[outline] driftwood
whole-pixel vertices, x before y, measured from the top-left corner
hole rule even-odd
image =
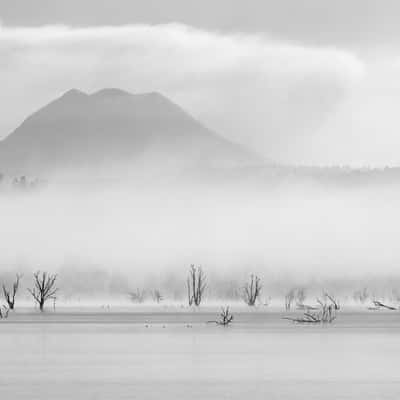
[[[374,307],[370,307],[367,309],[374,310],[378,310],[384,308],[390,310],[397,310],[396,308],[385,304],[379,301],[375,301],[377,300],[373,301]]]
[[[318,299],[317,300],[319,306],[316,311],[306,310],[301,317],[283,317],[283,319],[289,320],[296,323],[308,324],[312,324],[331,323],[336,319],[336,313],[337,309],[335,308],[335,304],[332,302],[329,304]]]
[[[221,309],[220,318],[219,320],[211,321],[206,321],[209,323],[215,323],[218,325],[226,326],[230,324],[233,320],[234,318],[232,314],[230,313],[229,306],[227,307],[222,307]]]
[[[319,308],[319,306],[313,306],[301,303],[297,303],[296,305],[296,309],[299,310],[304,310],[308,311],[313,310],[318,310]]]

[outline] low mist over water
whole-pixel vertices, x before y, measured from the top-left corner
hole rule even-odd
[[[87,183],[78,185],[50,183],[40,189],[29,191],[10,191],[2,196],[0,212],[0,234],[2,238],[1,271],[5,273],[42,269],[60,272],[60,281],[69,280],[65,290],[82,296],[92,294],[90,289],[121,292],[129,290],[129,286],[150,286],[156,283],[174,291],[183,289],[189,264],[201,265],[215,284],[226,288],[218,290],[214,287],[214,296],[224,296],[231,280],[240,284],[251,273],[257,273],[263,277],[265,286],[274,293],[291,285],[335,284],[336,290],[345,289],[354,279],[376,285],[395,285],[400,278],[398,244],[400,218],[397,212],[400,196],[400,190],[394,185],[373,186],[363,185],[352,189],[313,182],[296,182],[283,180],[280,184],[265,184],[256,188],[252,185],[207,185],[184,183],[171,180],[163,184],[158,181],[145,183],[129,180],[116,183]],[[81,278],[88,280],[88,288],[80,284]]]

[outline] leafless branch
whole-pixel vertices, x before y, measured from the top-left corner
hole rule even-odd
[[[194,304],[194,305],[199,306],[201,303],[203,296],[205,290],[207,285],[206,282],[206,278],[204,273],[201,267],[196,267],[192,264],[189,271],[189,275],[187,279],[187,289],[188,303],[190,306]]]
[[[376,309],[383,308],[390,310],[396,310],[396,308],[385,304],[379,301],[375,301],[377,300],[373,301],[373,303],[376,308]]]
[[[10,310],[13,310],[15,306],[15,299],[17,292],[19,288],[20,279],[22,278],[22,275],[18,274],[16,274],[16,278],[13,284],[11,289],[8,289],[4,284],[2,285],[3,293],[5,299],[7,303]]]
[[[207,321],[210,323],[215,323],[218,325],[226,326],[230,324],[233,320],[234,318],[232,314],[230,313],[229,306],[225,307],[223,307],[221,308],[221,312],[219,318],[219,320],[211,321]]]
[[[335,309],[336,310],[340,310],[340,304],[336,298],[328,293],[329,292],[325,292],[324,295],[326,298],[330,300],[333,305]]]
[[[296,290],[297,289],[291,289],[285,296],[285,308],[287,311],[291,309],[292,304],[295,298]]]
[[[336,318],[337,307],[335,309],[335,304],[328,298],[330,303],[324,302],[323,303],[320,299],[316,299],[319,305],[318,311],[312,311],[309,309],[305,311],[301,317],[285,317],[282,319],[286,319],[296,323],[313,324],[328,323],[332,323]]]
[[[260,296],[262,286],[261,285],[261,279],[256,275],[251,274],[253,275],[250,276],[249,282],[247,282],[243,288],[243,298],[247,305],[252,306],[254,306],[258,297]]]
[[[155,289],[152,293],[152,297],[153,299],[156,303],[160,303],[164,298],[161,293],[160,290]]]
[[[42,310],[43,312],[45,303],[49,299],[54,298],[59,289],[55,286],[57,275],[55,274],[51,274],[44,272],[37,271],[34,275],[34,286],[32,289],[28,289],[29,292],[38,304],[41,312]]]
[[[358,290],[354,292],[353,296],[354,300],[358,301],[362,303],[366,303],[365,302],[370,296],[369,292],[368,292],[367,288],[363,288],[362,290]]]
[[[9,306],[3,305],[4,306],[0,307],[0,319],[4,319],[8,318],[9,312],[10,310]]]
[[[129,295],[131,299],[132,302],[137,303],[142,303],[144,302],[146,293],[145,290],[140,290],[138,287],[135,292],[130,292]]]

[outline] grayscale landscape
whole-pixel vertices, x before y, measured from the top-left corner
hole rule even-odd
[[[180,0],[141,2],[137,0],[38,2],[0,0],[0,309],[0,397],[14,400],[161,399],[333,399],[398,399],[400,384],[397,362],[400,351],[400,145],[399,24],[400,5],[393,1],[359,0],[331,3],[319,0],[252,1],[244,3]]]
[[[6,397],[40,399],[53,396],[59,399],[104,399],[115,398],[128,399],[183,398],[188,392],[193,399],[240,399],[244,397],[279,399],[360,399],[396,399],[399,387],[397,365],[400,348],[398,315],[344,312],[334,326],[293,326],[280,319],[283,314],[274,312],[240,312],[234,325],[226,329],[216,326],[208,326],[202,322],[214,315],[210,311],[198,312],[160,311],[134,313],[130,311],[111,313],[60,312],[56,317],[47,316],[17,315],[14,322],[2,325],[2,340],[0,346],[7,369],[2,367],[1,392]]]

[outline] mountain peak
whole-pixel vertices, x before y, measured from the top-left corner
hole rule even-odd
[[[157,160],[157,168],[161,165],[179,165],[184,169],[199,165],[213,165],[227,162],[236,164],[254,157],[246,150],[232,143],[206,128],[177,105],[160,93],[154,92],[134,94],[115,88],[106,88],[89,95],[77,89],[72,89],[27,118],[18,128],[5,139],[0,142],[0,171],[12,174],[40,175],[46,177],[59,171],[94,171],[97,175],[102,167],[107,174],[121,167],[125,170],[131,170],[139,163],[151,165]]]
[[[73,88],[69,90],[62,95],[63,98],[72,97],[87,97],[88,95],[82,91],[78,90],[78,89]]]
[[[92,94],[91,97],[108,97],[127,96],[131,96],[131,93],[128,92],[117,88],[104,88]]]

